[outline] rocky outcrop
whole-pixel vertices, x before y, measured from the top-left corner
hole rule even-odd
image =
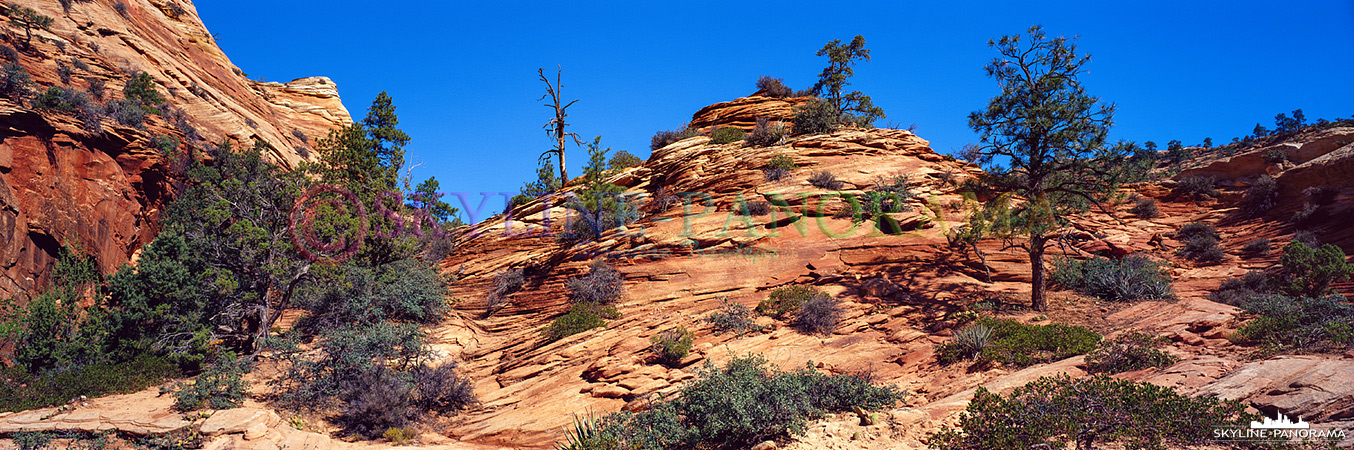
[[[71,2],[67,11],[57,2],[31,2],[28,6],[55,20],[47,30],[35,30],[31,48],[23,47],[22,31],[7,23],[7,45],[22,50],[18,61],[31,75],[36,87],[63,86],[85,91],[91,83],[104,82],[109,97],[118,99],[129,73],[144,71],[152,77],[173,113],[148,116],[145,130],[117,125],[112,119],[104,119],[100,130],[88,131],[69,113],[31,110],[30,105],[0,98],[0,193],[0,297],[19,296],[21,300],[44,285],[57,248],[66,244],[93,253],[106,273],[127,262],[136,249],[155,235],[159,211],[173,194],[165,159],[149,142],[156,135],[173,136],[186,143],[201,146],[227,138],[247,143],[259,138],[274,147],[270,158],[288,168],[309,157],[309,145],[334,127],[351,121],[332,81],[325,78],[304,78],[288,83],[266,83],[250,80],[224,55],[188,0],[152,0],[127,3],[121,15],[111,2]],[[57,72],[60,65],[71,68],[69,82]],[[182,115],[183,121],[166,119],[170,114]]]
[[[765,118],[772,122],[779,121],[789,125],[794,116],[794,107],[809,101],[810,97],[790,98],[781,98],[767,97],[755,95],[741,98],[732,101],[713,104],[701,109],[694,114],[688,128],[706,132],[719,127],[734,127],[749,131],[755,126],[758,118]]]

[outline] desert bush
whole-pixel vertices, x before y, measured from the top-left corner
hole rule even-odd
[[[772,123],[765,117],[758,117],[757,122],[751,133],[747,134],[745,138],[749,145],[757,147],[763,147],[775,145],[781,142],[785,137],[787,133],[786,127],[782,123],[778,122]]]
[[[825,133],[831,133],[837,125],[841,114],[828,102],[821,99],[813,99],[794,108],[793,131],[794,135],[803,135]]]
[[[18,62],[19,58],[19,53],[13,48],[9,46],[4,44],[0,44],[0,58],[12,62]]]
[[[1271,289],[1268,275],[1262,271],[1251,270],[1240,278],[1228,279],[1223,281],[1217,289],[1209,294],[1209,299],[1215,302],[1239,306],[1260,298],[1270,293]]]
[[[731,332],[741,336],[749,332],[760,331],[760,327],[754,323],[752,310],[746,306],[721,296],[719,309],[707,316],[704,320],[712,325],[713,331],[716,334]]]
[[[240,406],[246,396],[248,388],[242,377],[249,369],[247,361],[240,359],[232,352],[227,354],[197,377],[190,385],[177,385],[178,391],[175,395],[175,408],[181,411],[189,411],[203,409],[222,410]]]
[[[618,318],[619,314],[614,307],[585,302],[580,302],[572,305],[567,313],[557,318],[542,331],[547,342],[551,342],[594,328],[604,327],[606,323],[604,319],[613,319]]]
[[[657,150],[679,141],[700,135],[699,131],[684,126],[674,131],[659,131],[652,137],[650,146],[651,150]]]
[[[513,269],[502,272],[495,276],[490,292],[486,297],[486,311],[491,313],[500,309],[505,305],[505,297],[519,290],[525,282],[524,271],[520,269]]]
[[[1102,341],[1099,347],[1087,355],[1086,360],[1090,372],[1113,374],[1152,367],[1162,367],[1175,363],[1179,359],[1170,354],[1158,349],[1170,340],[1134,331],[1122,334],[1111,340]]]
[[[1131,301],[1161,299],[1167,299],[1172,297],[1170,276],[1163,270],[1162,264],[1140,254],[1133,254],[1118,260],[1113,260],[1100,257],[1079,261],[1066,258],[1055,260],[1055,267],[1050,277],[1054,283],[1106,301]]]
[[[1238,329],[1238,336],[1245,341],[1262,344],[1279,349],[1287,348],[1317,351],[1333,348],[1340,349],[1354,343],[1354,308],[1344,296],[1333,294],[1317,297],[1291,297],[1273,294],[1255,296],[1241,306],[1244,311],[1258,316]]]
[[[726,144],[743,140],[746,135],[741,129],[733,127],[721,127],[711,131],[711,144]]]
[[[393,262],[372,267],[353,265],[336,266],[333,273],[328,274],[303,290],[296,302],[311,312],[296,325],[302,330],[316,333],[353,324],[365,325],[388,321],[419,323],[430,323],[440,319],[449,309],[447,302],[447,280],[432,266],[415,259],[402,259]]]
[[[844,183],[836,178],[835,175],[828,171],[815,171],[808,179],[809,183],[814,186],[822,189],[835,190],[840,190],[844,185]]]
[[[783,320],[798,311],[804,303],[813,298],[828,295],[823,292],[810,286],[793,285],[775,289],[769,294],[767,299],[760,302],[754,310],[759,314]]]
[[[617,150],[611,157],[608,163],[609,170],[620,170],[641,165],[644,162],[640,158],[624,150]]]
[[[1142,198],[1137,200],[1129,212],[1141,218],[1147,219],[1156,218],[1161,215],[1155,200],[1150,198]]]
[[[828,335],[834,330],[843,312],[839,300],[829,295],[823,294],[813,296],[803,302],[796,315],[795,324],[796,328],[807,334]]]
[[[602,420],[603,428],[596,433],[602,438],[590,442],[614,442],[617,448],[651,450],[679,448],[745,448],[768,439],[802,434],[807,428],[809,420],[822,417],[825,413],[850,411],[854,407],[875,411],[892,405],[902,396],[894,386],[876,386],[867,374],[826,375],[809,366],[789,373],[770,366],[765,359],[757,355],[734,357],[722,368],[707,362],[697,379],[685,385],[673,399],[657,403],[649,409],[636,413],[625,412],[614,414]]]
[[[140,106],[148,113],[160,114],[159,106],[165,103],[165,99],[158,91],[154,80],[147,72],[137,72],[128,79],[123,91],[126,99]]]
[[[565,283],[569,299],[575,303],[592,303],[600,305],[605,305],[614,303],[622,298],[623,282],[623,277],[618,271],[603,259],[598,259],[589,264],[589,272],[585,275],[568,279]]]
[[[993,337],[991,343],[980,351],[976,360],[998,362],[1011,366],[1020,367],[1060,360],[1094,350],[1100,341],[1100,336],[1093,331],[1082,327],[1061,324],[1029,325],[1012,320],[981,317],[971,326],[979,325],[989,328]],[[967,348],[952,340],[940,345],[936,351],[939,363],[950,364],[968,357]]]
[[[58,62],[56,72],[59,78],[63,84],[68,84],[70,83],[73,70],[71,67],[62,62]]]
[[[40,432],[16,432],[11,435],[12,442],[18,450],[40,450],[47,449],[56,436],[52,433],[38,431]]]
[[[790,173],[789,169],[777,168],[771,168],[769,169],[764,169],[764,179],[769,182],[779,181],[788,177]]]
[[[364,370],[355,377],[343,381],[342,396],[346,404],[333,422],[347,434],[357,435],[370,439],[376,438],[391,428],[405,428],[414,423],[417,417],[413,405],[413,385],[390,369],[382,365],[375,365]]]
[[[756,216],[765,216],[771,212],[771,204],[765,201],[757,200],[756,201],[744,202],[739,203],[736,207],[739,215],[751,217]]]
[[[90,98],[80,91],[69,87],[63,88],[53,86],[33,99],[32,104],[34,108],[41,109],[46,109],[67,112],[73,112],[91,108],[91,103]]]
[[[776,155],[770,158],[763,168],[767,169],[780,169],[793,170],[798,168],[798,166],[790,156],[781,154],[783,155]]]
[[[1347,263],[1345,253],[1337,245],[1325,244],[1318,248],[1294,240],[1284,247],[1284,254],[1279,258],[1282,269],[1279,285],[1282,292],[1292,296],[1316,297],[1332,293],[1331,285],[1349,278],[1354,272],[1354,264]]]
[[[1203,200],[1216,197],[1220,194],[1215,187],[1215,178],[1206,176],[1192,176],[1180,179],[1173,190],[1173,192],[1176,196],[1193,200]]]
[[[1246,190],[1241,201],[1242,210],[1249,216],[1255,217],[1265,213],[1274,206],[1277,200],[1278,192],[1278,187],[1275,179],[1267,175],[1261,175],[1253,185]]]
[[[1331,186],[1322,184],[1322,185],[1313,186],[1306,188],[1302,191],[1303,195],[1313,204],[1320,206],[1328,205],[1334,202],[1339,193],[1338,189]]]
[[[1202,222],[1193,222],[1181,227],[1173,238],[1185,244],[1176,251],[1182,256],[1188,259],[1204,263],[1216,263],[1221,261],[1225,255],[1219,244],[1219,236],[1217,231],[1212,225]]]
[[[1260,416],[1245,412],[1245,406],[1234,401],[1223,401],[1213,397],[1191,398],[1177,393],[1173,389],[1152,384],[1117,380],[1104,375],[1075,380],[1065,374],[1054,377],[1044,377],[1016,389],[1006,398],[979,386],[955,430],[946,426],[926,439],[929,447],[938,450],[1022,450],[1044,446],[1051,448],[1070,448],[1069,441],[1075,441],[1078,448],[1095,448],[1094,443],[1122,442],[1129,448],[1154,448],[1195,446],[1212,442],[1214,429],[1225,426],[1243,427]]]
[[[146,111],[135,103],[123,100],[115,100],[107,103],[106,108],[108,115],[112,117],[121,125],[144,129],[144,123],[146,115]]]
[[[453,361],[435,366],[420,365],[411,372],[415,393],[413,404],[420,410],[435,412],[441,414],[448,414],[468,408],[479,402],[473,391],[473,385],[468,377],[458,375],[455,371],[458,365]]]
[[[413,431],[408,428],[393,427],[387,429],[381,436],[393,443],[402,444],[412,440],[415,436]]]
[[[1290,159],[1287,153],[1280,149],[1271,149],[1264,154],[1263,157],[1264,161],[1271,164],[1275,164],[1289,162]]]
[[[10,62],[0,68],[0,95],[10,99],[16,103],[21,103],[31,92],[30,87],[32,83],[29,73],[20,65],[16,62]]]
[[[767,96],[777,98],[791,97],[794,93],[792,89],[784,85],[783,79],[767,76],[760,76],[756,83],[756,88]]]
[[[333,329],[322,330],[315,338],[318,355],[302,357],[293,351],[287,355],[292,359],[285,377],[278,381],[283,400],[297,407],[309,409],[324,409],[334,406],[335,399],[349,404],[361,393],[351,391],[362,387],[356,380],[366,379],[373,384],[392,378],[404,382],[403,374],[390,373],[394,370],[404,371],[416,367],[418,362],[427,358],[426,337],[415,323],[380,322],[372,324],[346,324]],[[408,401],[410,386],[399,386],[399,400]],[[377,396],[363,401],[391,400],[390,392],[378,392]],[[354,411],[361,417],[364,406],[356,404]],[[387,427],[363,431],[378,433]],[[356,421],[343,426],[357,426]]]
[[[1271,240],[1262,238],[1249,241],[1242,249],[1243,252],[1249,255],[1258,256],[1263,256],[1269,253],[1272,247]]]
[[[883,214],[907,211],[911,209],[907,201],[915,197],[911,190],[907,177],[903,175],[897,175],[890,177],[878,176],[873,180],[872,188],[863,195],[864,200],[862,204],[857,205],[853,202],[852,208],[848,211],[842,211],[843,215],[852,215],[858,218],[866,216],[873,217],[878,217]]]
[[[1294,212],[1293,216],[1291,217],[1290,222],[1295,224],[1302,225],[1309,224],[1322,216],[1318,214],[1321,211],[1317,205],[1310,203],[1304,203],[1303,207]]]
[[[1219,235],[1215,227],[1209,223],[1196,221],[1185,225],[1178,229],[1174,237],[1177,241],[1187,241],[1196,237],[1209,237],[1214,239],[1218,239]]]
[[[663,362],[669,364],[676,364],[688,355],[694,340],[694,335],[683,327],[677,326],[666,330],[650,338],[651,342],[650,350]]]
[[[116,12],[120,15],[126,18],[128,13],[128,8],[126,4],[120,0],[115,2],[113,6]]]
[[[66,404],[72,399],[82,396],[95,397],[136,392],[161,383],[166,379],[179,375],[178,367],[167,359],[143,354],[122,362],[102,362],[70,367],[66,370],[35,374],[17,366],[7,368],[0,372],[0,407],[0,411],[16,412]]]

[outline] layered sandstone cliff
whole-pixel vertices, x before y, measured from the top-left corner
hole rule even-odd
[[[143,71],[151,75],[169,106],[187,120],[181,123],[151,114],[143,131],[105,118],[99,131],[87,131],[72,114],[32,110],[31,103],[0,99],[0,297],[27,296],[42,285],[58,248],[64,244],[92,252],[106,273],[127,262],[137,248],[155,235],[159,210],[172,196],[165,159],[149,142],[156,135],[172,136],[185,143],[201,146],[227,138],[247,143],[259,138],[274,147],[270,158],[288,168],[309,157],[308,147],[331,128],[352,121],[331,80],[320,77],[299,79],[289,83],[265,83],[249,80],[222,52],[188,0],[72,1],[68,10],[55,1],[23,1],[17,2],[55,20],[47,30],[35,30],[31,48],[24,45],[24,30],[10,23],[2,24],[5,44],[21,51],[18,61],[31,75],[35,90],[57,85],[85,91],[91,82],[104,82],[110,98],[119,98],[128,74]],[[58,71],[61,66],[72,68],[68,82],[63,80]],[[121,14],[114,4],[126,5]]]

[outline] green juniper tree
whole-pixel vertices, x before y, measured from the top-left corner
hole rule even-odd
[[[1005,36],[988,44],[1000,54],[986,66],[988,75],[997,80],[1003,91],[991,99],[986,109],[970,113],[970,127],[979,133],[982,143],[976,152],[988,173],[979,180],[983,187],[1002,194],[1003,200],[1014,198],[1009,204],[1009,221],[995,233],[1004,238],[1007,248],[1021,248],[1028,253],[1032,266],[1031,299],[1034,309],[1046,309],[1044,256],[1046,248],[1054,242],[1068,215],[1095,205],[1117,185],[1119,165],[1105,163],[1122,157],[1123,146],[1107,146],[1105,142],[1115,107],[1087,94],[1077,79],[1090,57],[1077,55],[1075,45],[1067,37],[1048,38],[1039,25],[1029,29],[1028,40],[1018,36]]]
[[[11,5],[5,13],[10,17],[9,22],[23,28],[25,32],[25,47],[31,48],[32,31],[34,28],[41,29],[47,29],[53,24],[53,18],[42,15],[33,9],[21,6]]]
[[[829,64],[819,75],[819,79],[810,91],[812,95],[822,98],[830,105],[835,112],[838,123],[849,121],[861,123],[871,123],[876,119],[885,117],[883,110],[874,106],[870,98],[859,91],[844,92],[845,88],[850,85],[848,79],[854,75],[853,65],[859,60],[870,61],[870,51],[864,47],[865,43],[863,36],[858,35],[848,44],[844,44],[838,39],[832,40],[816,53],[817,56],[828,56]]]

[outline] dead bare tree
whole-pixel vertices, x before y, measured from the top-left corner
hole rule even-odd
[[[555,116],[543,126],[549,136],[556,140],[555,147],[542,153],[539,158],[542,162],[552,155],[558,156],[559,167],[560,171],[561,186],[567,185],[569,178],[566,171],[565,158],[566,139],[572,137],[577,145],[583,145],[577,134],[566,131],[567,108],[571,106],[579,100],[575,99],[561,106],[561,88],[560,75],[562,68],[558,69],[556,80],[553,85],[544,74],[544,68],[538,68],[538,74],[540,78],[547,86],[547,94],[542,96],[539,102],[549,97],[553,103],[544,105],[554,109]]]

